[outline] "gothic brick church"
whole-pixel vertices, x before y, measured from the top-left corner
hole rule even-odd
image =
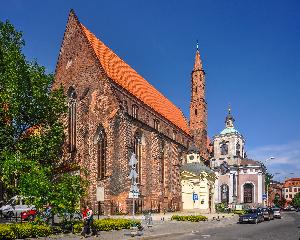
[[[208,159],[207,144],[207,109],[205,99],[205,74],[203,70],[199,52],[197,48],[194,66],[192,73],[192,89],[190,111],[190,123],[185,117],[180,109],[176,106],[133,69],[119,57],[80,22],[72,9],[68,20],[56,67],[54,89],[63,86],[69,102],[69,115],[64,119],[66,139],[64,146],[63,160],[71,166],[77,166],[81,169],[86,169],[88,173],[89,188],[87,197],[92,207],[105,213],[128,212],[132,207],[132,201],[129,197],[130,180],[128,180],[130,155],[134,152],[137,157],[137,180],[140,191],[139,197],[136,201],[136,209],[140,212],[146,210],[161,211],[165,209],[169,211],[182,209],[182,201],[180,177],[180,167],[184,160],[189,145],[194,141],[204,158]],[[97,189],[104,189],[104,201],[97,201],[98,196]]]

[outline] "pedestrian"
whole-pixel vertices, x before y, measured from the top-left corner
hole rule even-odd
[[[95,228],[94,229],[93,220],[93,211],[89,207],[87,203],[86,205],[82,210],[82,217],[84,225],[84,226],[83,230],[81,234],[83,237],[87,237],[85,236],[91,233],[92,230],[92,235],[97,235],[97,232]]]

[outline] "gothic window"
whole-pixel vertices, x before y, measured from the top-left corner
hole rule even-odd
[[[154,129],[159,130],[159,120],[155,119],[154,120]]]
[[[173,140],[177,141],[176,140],[177,131],[176,133],[176,131],[173,131]]]
[[[253,185],[250,183],[246,183],[244,186],[244,203],[253,203]]]
[[[133,105],[132,108],[132,115],[134,118],[138,118],[138,107],[135,105]]]
[[[161,182],[164,183],[165,175],[165,162],[164,151],[165,143],[163,140],[160,145],[161,166]]]
[[[195,109],[195,115],[197,115],[197,109]]]
[[[221,155],[227,155],[228,153],[228,144],[227,146],[226,142],[222,142],[220,147]]]
[[[104,179],[106,174],[106,147],[107,143],[106,136],[104,129],[102,126],[99,126],[96,133],[97,154],[97,171],[98,179]]]
[[[223,186],[222,184],[220,188],[221,192],[221,201],[222,203],[226,203],[226,205],[229,201],[229,186],[227,184],[223,184]]]
[[[197,87],[195,87],[195,91],[197,94]]]
[[[126,100],[123,101],[123,106],[125,111],[128,112],[128,105]]]
[[[240,146],[239,141],[236,145],[236,155],[239,156],[240,156]]]
[[[135,153],[137,161],[136,169],[137,175],[138,176],[136,180],[138,184],[139,183],[141,182],[141,150],[141,135],[142,135],[140,131],[137,131],[134,136],[133,143],[133,152]]]
[[[75,89],[72,87],[71,86],[68,90],[69,104],[69,109],[68,114],[69,112],[68,119],[68,123],[69,141],[69,152],[74,152],[76,148],[76,103],[77,95]]]

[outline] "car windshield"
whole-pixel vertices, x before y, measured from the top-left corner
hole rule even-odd
[[[15,205],[15,199],[10,199],[10,200],[6,202],[6,205]]]
[[[262,210],[263,212],[267,212],[269,210],[267,208],[263,208]]]
[[[280,211],[280,209],[278,208],[273,208],[273,211]]]
[[[257,213],[258,212],[257,209],[249,209],[248,208],[247,213]]]

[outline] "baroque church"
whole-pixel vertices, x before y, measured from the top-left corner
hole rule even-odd
[[[265,169],[262,163],[247,158],[245,148],[245,140],[242,134],[237,131],[234,126],[234,122],[235,120],[231,113],[231,109],[229,108],[225,121],[225,128],[217,135],[213,139],[213,156],[211,160],[211,167],[214,171],[217,177],[217,181],[215,183],[215,203],[223,203],[234,206],[232,205],[240,204],[252,206],[264,205],[263,196],[265,193]]]
[[[64,144],[63,159],[69,171],[79,174],[83,174],[82,168],[86,170],[89,183],[87,199],[93,209],[108,214],[131,212],[132,206],[132,200],[129,196],[130,184],[128,177],[130,171],[129,162],[130,156],[135,153],[137,160],[137,181],[140,193],[135,202],[135,208],[139,213],[145,210],[160,211],[164,210],[169,211],[182,210],[182,191],[180,175],[180,169],[185,160],[189,146],[194,142],[202,158],[208,160],[207,115],[207,105],[205,99],[205,75],[197,46],[194,67],[191,74],[192,81],[190,112],[190,123],[180,109],[176,106],[126,63],[79,21],[73,10],[70,11],[56,66],[54,88],[58,88],[62,86],[69,101],[69,114],[64,120],[66,140]]]

